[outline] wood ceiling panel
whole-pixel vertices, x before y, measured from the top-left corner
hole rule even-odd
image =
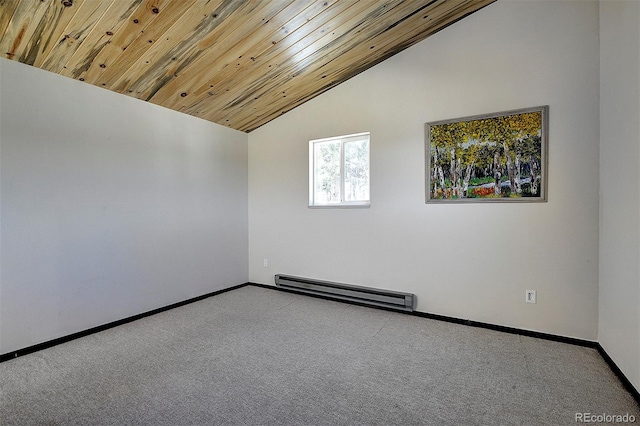
[[[148,85],[165,84],[161,81],[157,81],[164,75],[173,74],[168,68],[163,68],[168,62],[171,70],[175,70],[179,63],[186,60],[185,55],[198,44],[199,39],[203,37],[218,26],[223,19],[229,15],[229,5],[224,0],[215,0],[207,2],[196,1],[167,31],[153,39],[142,37],[137,41],[148,46],[143,54],[128,63],[123,63],[121,68],[112,67],[103,77],[101,84],[112,90],[122,93],[132,93],[135,97],[142,99],[140,94]]]
[[[59,41],[63,31],[66,26],[76,13],[77,9],[73,9],[67,6],[62,2],[52,2],[49,6],[39,23],[35,33],[31,38],[34,43],[33,47],[20,59],[20,61],[37,67],[41,66],[44,60]],[[77,5],[79,5],[85,0],[79,0]]]
[[[191,42],[181,42],[181,47],[171,51],[158,60],[158,72],[151,76],[145,75],[145,79],[154,81],[154,85],[148,85],[141,93],[139,86],[137,92],[142,99],[149,100],[164,86],[183,73],[187,75],[192,74],[205,73],[209,71],[206,61],[198,61],[206,55],[216,62],[228,46],[234,46],[266,21],[270,21],[287,4],[285,0],[278,1],[247,2],[230,2],[234,7],[226,10],[222,9],[218,17],[219,23],[212,28],[206,35],[194,37]],[[223,12],[233,13],[234,19],[225,19]],[[186,48],[182,52],[180,48]]]
[[[318,9],[316,14],[309,13],[317,11],[307,9],[266,38],[259,44],[254,46],[251,54],[245,54],[242,60],[232,63],[219,63],[220,69],[213,73],[213,79],[207,74],[205,83],[196,88],[192,93],[185,91],[189,96],[182,97],[173,92],[174,98],[158,100],[174,109],[198,116],[203,114],[204,110],[213,111],[222,107],[238,94],[231,90],[244,82],[254,82],[248,90],[255,97],[256,87],[264,78],[289,57],[293,57],[313,42],[334,30],[342,21],[346,21],[368,9],[377,7],[374,3],[366,1],[356,2],[316,2],[313,7]],[[331,13],[319,13],[329,8]],[[217,119],[222,120],[223,113]],[[186,90],[193,87],[187,85]]]
[[[17,5],[7,26],[0,42],[0,52],[4,58],[18,60],[26,63],[26,58],[30,55],[24,53],[35,45],[39,43],[37,31],[41,20],[50,5],[49,3],[32,1],[28,2],[20,1]],[[11,2],[0,6],[7,9],[7,14],[12,5]],[[6,14],[3,9],[2,15]],[[37,34],[34,38],[34,33]]]
[[[79,7],[75,4],[69,7],[69,9],[78,7],[76,12],[65,28],[59,42],[53,47],[42,63],[41,68],[52,72],[59,73],[63,70],[66,63],[78,49],[108,9],[120,0],[99,1],[85,0]]]
[[[157,40],[163,36],[167,30],[175,24],[177,19],[189,11],[197,12],[196,8],[191,8],[197,0],[145,0],[124,24],[115,31],[110,42],[101,49],[93,60],[88,60],[88,67],[86,72],[79,68],[72,77],[97,85],[106,87],[109,82],[117,80],[127,73],[128,68],[149,49],[148,39]]]
[[[15,60],[240,130],[251,131],[316,96],[489,4],[496,0],[39,0],[0,0],[0,56]]]
[[[18,0],[0,0],[0,34],[5,34],[8,26],[20,1]],[[6,49],[2,51],[2,55],[6,55]]]
[[[141,4],[143,0],[117,0],[107,9],[85,39],[78,47],[70,59],[66,63],[60,74],[67,76],[73,76],[82,75],[90,66],[94,62],[96,57],[111,40],[115,32],[126,23],[130,16]]]
[[[328,7],[330,2],[323,0],[310,2],[308,7],[301,10],[299,3],[291,3],[269,19],[265,18],[253,27],[255,31],[234,41],[225,41],[225,47],[219,50],[218,54],[206,54],[193,64],[193,69],[187,69],[177,77],[161,88],[150,100],[155,103],[174,109],[180,110],[196,101],[192,95],[204,95],[211,86],[224,77],[237,73],[239,67],[248,61],[254,62],[264,51],[274,46],[290,32],[296,30],[296,25],[302,25],[302,21],[306,22],[311,17]],[[219,80],[211,81],[211,75],[215,76]]]
[[[216,117],[214,121],[230,124],[230,107],[236,105],[240,102],[253,100],[258,101],[263,94],[268,93],[272,86],[272,79],[285,78],[295,64],[345,34],[357,24],[363,20],[363,16],[373,16],[384,12],[394,1],[389,1],[384,3],[362,0],[358,2],[340,3],[349,5],[348,9],[339,11],[335,10],[326,16],[329,22],[319,21],[319,27],[312,28],[310,23],[304,26],[276,45],[277,47],[266,54],[258,57],[254,63],[247,63],[248,66],[241,70],[237,70],[230,78],[222,82],[210,82],[214,87],[212,98],[186,110],[188,113],[199,116]],[[231,89],[244,81],[251,82],[249,89],[243,93],[237,93]]]

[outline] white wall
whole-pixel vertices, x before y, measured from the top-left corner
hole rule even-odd
[[[0,353],[5,353],[220,289],[248,282],[247,178],[247,135],[227,128],[1,58],[1,139],[0,317]]]
[[[599,342],[636,388],[640,389],[640,182],[639,164],[640,160],[640,4],[636,1],[601,1],[600,6],[600,36],[601,50],[600,61],[601,137],[600,160],[601,175],[600,230],[600,269]]]
[[[491,5],[431,37],[249,134],[249,277],[252,282],[273,284],[273,274],[282,273],[411,292],[418,296],[417,310],[591,340],[597,337],[598,297],[598,203],[599,81],[598,2],[560,2],[502,1]],[[540,105],[550,105],[549,186],[548,203],[426,205],[424,201],[424,122]],[[366,131],[371,131],[371,209],[308,209],[308,140]],[[525,304],[525,289],[538,290],[538,304]]]

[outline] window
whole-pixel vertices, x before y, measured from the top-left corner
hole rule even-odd
[[[370,199],[369,190],[369,133],[362,133],[353,135],[309,141],[309,180],[310,184],[309,206],[313,207],[324,206],[369,206]]]

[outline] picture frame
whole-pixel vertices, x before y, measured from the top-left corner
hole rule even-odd
[[[548,105],[527,108],[425,123],[425,175],[426,203],[529,202],[547,202],[548,142]]]

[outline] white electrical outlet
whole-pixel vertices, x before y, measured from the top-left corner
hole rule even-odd
[[[268,260],[266,259],[264,259],[263,262],[264,267],[268,267]]]
[[[527,303],[531,303],[535,304],[536,302],[536,291],[534,290],[526,290],[526,299],[525,299]]]

